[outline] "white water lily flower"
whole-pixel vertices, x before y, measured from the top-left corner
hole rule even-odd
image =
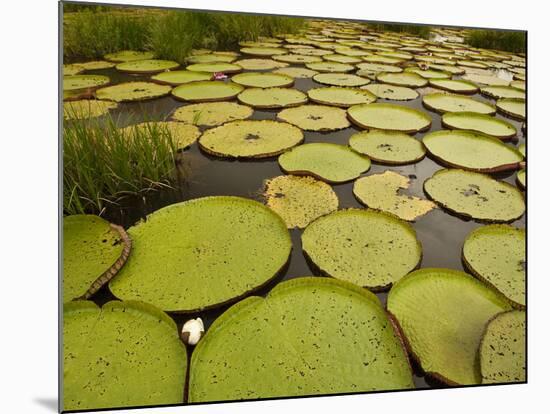
[[[204,333],[204,326],[203,322],[201,318],[191,319],[185,322],[182,328],[181,335],[184,342],[189,345],[196,345],[199,341]]]

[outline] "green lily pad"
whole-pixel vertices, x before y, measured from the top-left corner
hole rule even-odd
[[[362,128],[368,129],[373,128],[410,133],[414,133],[428,129],[431,125],[431,117],[423,112],[402,106],[384,103],[374,103],[370,104],[356,105],[348,108],[348,116],[352,122]]]
[[[220,125],[230,121],[243,120],[251,117],[253,113],[253,109],[247,106],[232,102],[210,102],[206,103],[202,103],[186,105],[179,108],[173,113],[172,118],[177,121],[183,122],[187,124],[210,127]]]
[[[74,91],[88,89],[94,89],[104,85],[108,84],[110,81],[109,77],[101,75],[76,75],[72,76],[63,76],[63,91]]]
[[[525,81],[521,80],[515,80],[511,82],[509,86],[525,91],[526,89],[526,85]]]
[[[352,71],[355,67],[352,65],[343,63],[333,62],[314,62],[312,63],[306,63],[306,67],[309,69],[324,73],[343,73]]]
[[[136,129],[140,130],[144,132],[152,131],[156,129],[161,133],[168,133],[171,138],[174,145],[177,149],[181,149],[186,148],[193,144],[197,140],[200,135],[200,130],[195,126],[179,122],[167,121],[152,121],[150,122],[145,122],[129,126],[122,129],[130,137],[134,134]]]
[[[273,73],[281,74],[289,76],[294,78],[303,79],[311,78],[319,73],[319,72],[311,70],[306,68],[294,67],[283,67],[285,68],[280,68],[273,71]]]
[[[463,249],[463,259],[468,269],[476,276],[500,292],[515,304],[524,307],[526,303],[526,282],[525,278],[526,248],[525,230],[506,225],[488,225],[476,229],[467,236]]]
[[[437,70],[425,69],[425,70],[418,67],[409,67],[405,69],[405,72],[410,73],[414,73],[426,79],[448,79],[453,75],[449,72]]]
[[[522,190],[526,188],[526,173],[525,169],[520,169],[522,170],[518,171],[516,178],[518,183]]]
[[[420,76],[415,73],[408,72],[396,73],[384,73],[384,72],[377,75],[376,78],[379,82],[397,86],[411,87],[416,88],[425,86],[428,84],[428,80]]]
[[[463,80],[439,79],[430,79],[429,84],[434,87],[440,89],[456,93],[473,94],[478,93],[479,88],[476,84]]]
[[[392,214],[406,221],[413,221],[419,217],[424,215],[436,207],[434,203],[428,200],[413,196],[399,194],[399,190],[406,190],[410,184],[410,180],[406,177],[392,171],[385,171],[384,173],[371,175],[357,179],[354,184],[353,189],[353,193],[360,202],[370,208]]]
[[[516,128],[508,122],[488,115],[471,112],[458,112],[454,113],[447,113],[443,115],[441,119],[443,125],[449,128],[471,130],[481,132],[502,139],[509,139],[514,137],[517,133]]]
[[[499,314],[490,321],[482,338],[479,351],[479,355],[482,383],[486,384],[495,383],[504,383],[525,382],[527,365],[526,354],[526,312],[516,310]]]
[[[431,93],[433,94],[428,94],[423,97],[423,103],[426,107],[439,113],[452,112],[473,112],[488,115],[492,115],[496,112],[495,107],[487,103],[472,98],[457,94],[437,93]]]
[[[288,228],[304,228],[311,222],[321,216],[337,210],[339,204],[337,195],[329,184],[309,176],[284,175],[276,177],[266,181],[265,187],[265,191],[263,195],[266,200],[266,205],[282,217]]]
[[[282,55],[273,56],[273,60],[293,64],[302,64],[300,63],[306,64],[318,62],[322,62],[324,60],[317,56],[302,55],[294,54],[284,54]]]
[[[118,103],[114,102],[97,100],[77,100],[63,103],[64,113],[64,119],[68,120],[71,119],[88,119],[102,116],[109,113],[110,110],[118,107]]]
[[[153,99],[168,95],[172,89],[169,85],[161,85],[151,82],[145,82],[138,81],[134,82],[128,82],[101,88],[95,91],[96,98],[118,102],[139,101]]]
[[[399,64],[405,61],[403,59],[384,56],[378,55],[369,55],[369,56],[362,57],[364,61],[370,63],[375,63],[391,65]]]
[[[233,63],[239,66],[246,70],[269,70],[279,68],[284,68],[288,66],[288,64],[283,62],[279,62],[271,59],[242,59]]]
[[[78,64],[66,64],[68,65],[63,65],[62,74],[64,77],[67,76],[71,76],[76,75],[84,71],[85,69],[82,65]]]
[[[120,63],[116,65],[116,69],[121,72],[137,74],[154,74],[169,70],[175,69],[180,66],[178,62],[166,60],[150,59],[142,60],[126,62]]]
[[[309,89],[307,93],[310,100],[316,103],[321,104],[346,108],[353,105],[373,103],[376,99],[376,96],[367,90],[357,89],[358,88],[338,87],[324,87],[318,88]]]
[[[493,75],[489,75],[473,73],[469,73],[462,76],[462,79],[473,82],[477,84],[496,86],[508,86],[510,82],[506,80]]]
[[[422,140],[429,153],[437,160],[448,166],[482,172],[493,172],[517,169],[519,164],[523,159],[522,155],[518,150],[511,146],[504,144],[498,139],[484,134],[471,131],[453,130],[440,130],[425,135]]]
[[[333,52],[329,50],[322,49],[318,49],[311,47],[307,48],[303,47],[299,48],[297,48],[291,49],[291,52],[295,54],[301,55],[318,56],[325,56],[333,54]]]
[[[518,147],[518,149],[522,154],[525,158],[526,156],[526,144],[520,144]]]
[[[463,60],[458,60],[457,63],[459,65],[467,68],[471,68],[484,69],[488,67],[489,66],[479,61]]]
[[[502,182],[484,174],[456,169],[444,169],[438,171],[430,178],[425,181],[424,186],[425,191],[431,199],[444,208],[459,215],[483,221],[496,222],[507,222],[514,221],[525,213],[525,204],[523,196],[519,190],[506,182]]]
[[[310,143],[298,146],[280,155],[278,160],[279,164],[284,171],[291,174],[300,175],[310,175],[330,183],[339,183],[353,180],[370,168],[370,161],[368,157],[361,155],[342,145],[327,143]]]
[[[379,98],[391,100],[414,100],[419,96],[417,92],[413,89],[407,87],[384,84],[370,84],[360,88],[367,90],[372,93]]]
[[[168,71],[162,72],[151,77],[151,81],[152,80],[158,83],[163,84],[174,86],[185,84],[190,82],[201,81],[207,81],[212,78],[212,74],[205,72],[200,72],[184,70],[179,70],[177,71]]]
[[[464,272],[447,269],[425,268],[416,271],[398,281],[390,290],[387,301],[387,309],[396,319],[400,326],[408,344],[409,351],[425,373],[451,385],[468,385],[481,383],[481,376],[477,359],[478,348],[485,326],[490,319],[500,312],[510,310],[510,305],[495,292]]]
[[[441,64],[431,63],[427,63],[428,68],[447,72],[451,73],[453,75],[461,75],[465,73],[465,69],[463,68],[451,65]]]
[[[361,86],[368,84],[371,80],[355,75],[351,74],[339,73],[320,73],[313,76],[313,80],[319,83],[332,86],[350,87]]]
[[[526,116],[526,103],[525,99],[515,98],[504,98],[498,100],[496,104],[497,110],[502,113],[512,118],[520,120],[525,120]]]
[[[247,72],[232,76],[231,80],[236,83],[246,87],[266,88],[275,87],[287,87],[292,86],[294,82],[294,78],[284,75],[265,72]]]
[[[238,100],[242,103],[250,106],[254,108],[265,109],[274,109],[292,107],[298,106],[306,103],[308,99],[306,94],[298,90],[289,88],[249,88],[246,89],[238,95]]]
[[[286,54],[287,50],[282,48],[274,47],[245,47],[240,50],[241,53],[249,55],[258,56],[273,56]]]
[[[151,59],[155,56],[153,52],[144,52],[127,50],[106,54],[104,57],[105,60],[118,63],[123,62],[127,62],[141,60]]]
[[[346,116],[346,111],[342,109],[323,105],[302,105],[302,106],[282,110],[277,116],[278,119],[295,125],[304,130],[313,131],[333,131],[348,128],[350,124]]]
[[[189,382],[189,402],[203,402],[311,395],[403,389],[414,388],[410,367],[399,338],[392,329],[392,324],[376,297],[368,291],[344,282],[327,278],[311,277],[300,277],[279,284],[265,298],[251,297],[233,306],[215,321],[192,355]]]
[[[337,211],[319,218],[310,224],[302,233],[302,246],[305,253],[322,272],[332,277],[350,282],[360,286],[376,290],[386,289],[415,268],[420,262],[422,251],[414,230],[409,224],[389,214],[368,209],[348,209]]]
[[[169,316],[150,305],[139,302],[127,302],[111,301],[99,308],[93,302],[85,301],[65,303],[63,313],[63,410],[88,410],[183,403],[183,393],[186,381],[187,357],[186,350],[178,335],[177,326]]]
[[[90,215],[74,215],[63,218],[63,303],[78,298],[88,298],[96,292],[106,283],[113,278],[124,264],[129,256],[132,244],[125,231],[121,227],[109,223],[98,216]]]
[[[372,63],[360,63],[355,66],[361,71],[367,73],[376,74],[384,72],[391,73],[398,73],[403,72],[403,68],[398,66],[382,64]],[[363,76],[358,71],[357,75]]]
[[[508,86],[486,86],[488,87],[481,88],[480,92],[484,95],[491,97],[495,99],[510,98],[521,99],[525,99],[526,97],[525,91],[521,90],[521,89]]]
[[[219,81],[197,81],[178,86],[172,90],[172,96],[177,99],[189,102],[206,102],[232,100],[241,92],[243,91],[244,87],[235,83]]]
[[[242,71],[242,67],[238,65],[230,63],[218,62],[219,63],[214,63],[192,64],[187,66],[186,70],[199,72],[216,73],[221,72],[219,73],[224,73],[228,74],[237,73]]]
[[[81,62],[77,64],[85,70],[99,70],[111,68],[115,66],[115,63],[106,61],[98,60],[100,61],[95,61]]]
[[[188,312],[215,307],[233,301],[262,286],[275,277],[287,262],[291,249],[291,241],[286,225],[280,217],[267,207],[253,200],[230,196],[217,196],[194,199],[162,208],[128,230],[134,244],[134,253],[121,272],[109,283],[110,290],[117,297],[125,300],[138,298],[164,310]]]
[[[358,57],[353,56],[349,56],[341,54],[331,54],[327,55],[324,55],[323,58],[326,61],[342,63],[351,64],[362,62],[362,59]]]
[[[214,53],[210,53],[208,54],[202,54],[189,56],[186,60],[189,64],[208,63],[221,63],[219,62],[227,63],[231,63],[236,60],[237,56],[233,55],[220,54]]]
[[[244,120],[231,122],[204,132],[199,141],[200,148],[210,154],[223,157],[246,158],[262,158],[275,156],[302,142],[304,138],[303,133],[300,129],[287,123],[270,120]]]
[[[387,131],[374,129],[374,130],[358,132],[350,137],[349,144],[351,148],[360,153],[366,155],[373,161],[384,164],[399,165],[414,163],[420,161],[425,155],[425,150],[422,142],[402,132]]]

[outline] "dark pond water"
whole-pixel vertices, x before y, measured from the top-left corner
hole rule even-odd
[[[149,193],[145,199],[130,200],[123,210],[115,209],[106,212],[105,218],[127,228],[155,210],[174,203],[198,197],[217,195],[235,195],[261,200],[264,180],[283,174],[276,157],[265,160],[237,161],[213,157],[203,153],[196,143],[182,153],[179,168],[186,179],[174,189]],[[423,247],[422,267],[443,267],[465,271],[461,258],[462,245],[468,233],[483,224],[453,216],[437,208],[412,224]],[[175,109],[186,104],[169,97],[159,99],[138,103],[123,103],[113,115],[121,127],[147,120],[166,120]],[[422,189],[424,181],[444,166],[427,157],[417,164],[404,166],[386,166],[374,164],[365,175],[391,170],[411,177],[411,187],[405,191],[409,194],[425,197]],[[301,230],[291,230],[293,245],[293,250],[287,267],[271,284],[255,294],[264,295],[276,284],[283,280],[309,275],[318,275],[315,269],[307,263],[301,249]],[[329,142],[347,145],[350,136],[360,129],[351,127],[340,131],[328,133],[305,132],[305,142]],[[333,186],[340,202],[340,208],[363,208],[352,194],[352,182]],[[419,139],[427,132],[441,129],[441,115],[423,108],[421,96],[415,100],[406,102],[386,101],[425,111],[430,114],[433,120],[430,130],[414,136]],[[200,316],[208,327],[228,306],[216,310],[190,315],[171,315],[180,328],[185,321],[191,317]],[[89,72],[110,76],[113,84],[133,80],[147,80],[147,76],[135,76],[122,74],[113,69]],[[423,376],[418,367],[414,367],[416,388],[442,387],[436,381]],[[518,139],[508,144],[516,146],[526,141],[520,123],[497,114],[497,118],[505,119],[515,125],[518,131]],[[114,298],[105,286],[92,298],[96,303],[101,304]],[[303,91],[320,86],[310,79],[296,79],[295,87]],[[252,119],[275,119],[278,111],[256,110]],[[498,175],[498,178],[515,185],[515,174]],[[525,217],[511,223],[517,227],[525,227]],[[387,293],[377,293],[378,298],[385,304]],[[478,93],[474,98],[495,103]],[[386,102],[380,98],[378,102]]]

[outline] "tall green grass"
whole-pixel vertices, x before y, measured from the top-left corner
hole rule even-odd
[[[525,32],[490,30],[473,30],[467,34],[466,42],[473,47],[491,49],[519,53],[525,53],[527,45]]]
[[[405,33],[413,35],[426,39],[428,39],[431,31],[429,26],[409,24],[380,23],[369,23],[368,27],[377,31],[390,31],[394,32]]]
[[[77,214],[88,213],[101,214],[110,206],[116,206],[126,198],[164,187],[170,187],[175,175],[177,149],[170,131],[163,126],[152,123],[143,128],[130,128],[130,132],[119,129],[112,118],[108,118],[106,122],[92,121],[73,121],[65,124],[63,134],[63,205],[65,214]]]

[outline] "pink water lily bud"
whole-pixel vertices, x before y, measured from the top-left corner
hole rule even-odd
[[[222,72],[215,72],[213,75],[212,79],[215,80],[222,80],[227,79],[227,75],[226,75]]]

